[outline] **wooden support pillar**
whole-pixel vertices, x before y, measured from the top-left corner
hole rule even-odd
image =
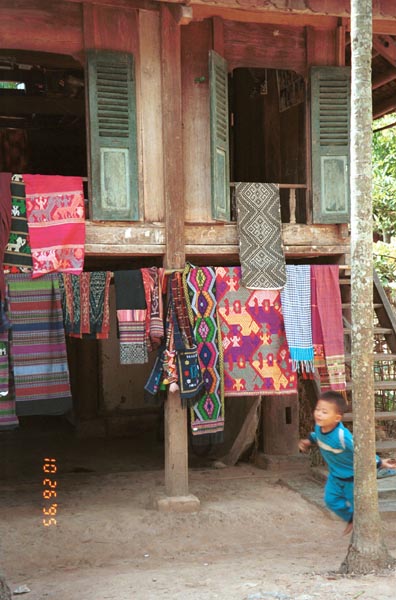
[[[184,225],[185,219],[183,163],[182,126],[181,50],[181,41],[180,20],[177,13],[170,5],[160,5],[162,107],[164,156],[165,229],[166,247],[164,265],[166,269],[179,269],[185,265],[185,236]],[[188,457],[187,410],[181,406],[180,392],[169,392],[165,407],[165,477],[166,497],[159,500],[157,505],[160,510],[190,511],[199,509],[199,499],[188,495]]]
[[[179,392],[169,392],[165,406],[165,494],[170,497],[188,495],[188,447],[186,410],[181,405],[181,401]]]
[[[264,396],[262,401],[263,431],[263,452],[257,455],[255,461],[257,466],[269,470],[293,469],[294,470],[305,470],[310,466],[306,456],[302,456],[298,451],[299,431],[299,405],[298,394],[281,396],[276,395],[270,396]]]

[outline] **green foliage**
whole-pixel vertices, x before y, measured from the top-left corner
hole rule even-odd
[[[389,242],[391,237],[396,234],[396,127],[392,127],[373,134],[373,204],[374,230],[378,233],[383,236],[384,241]],[[396,122],[396,114],[391,114],[375,122],[374,127],[376,129]]]
[[[396,263],[396,247],[395,245],[382,242],[375,242],[373,249],[374,267],[376,270],[380,280],[389,298],[393,305],[396,305],[396,283],[395,279]]]

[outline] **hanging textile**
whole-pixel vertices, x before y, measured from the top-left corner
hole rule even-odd
[[[198,350],[198,356],[204,384],[204,390],[200,398],[191,410],[191,426],[194,442],[196,442],[204,435],[204,442],[220,443],[223,439],[224,423],[224,395],[223,362],[221,338],[216,309],[216,277],[215,270],[211,267],[194,267],[186,270],[186,279],[187,291],[186,298],[189,303],[189,313]]]
[[[147,309],[146,330],[146,337],[149,343],[149,349],[154,348],[158,348],[164,335],[163,313],[162,296],[162,284],[163,270],[155,267],[143,268],[141,270],[144,288]]]
[[[177,376],[181,399],[184,406],[192,406],[201,395],[203,391],[204,387],[198,356],[198,350],[192,331],[184,289],[182,276],[181,272],[175,272],[170,275],[169,296],[169,301],[173,326],[174,342],[174,346],[176,353]]]
[[[6,273],[32,272],[32,262],[31,249],[29,244],[28,229],[26,210],[25,185],[21,175],[13,175],[11,181],[11,226],[10,233],[4,256],[4,269]]]
[[[19,423],[16,414],[15,397],[12,379],[12,372],[10,368],[9,343],[9,332],[0,333],[0,431],[8,430],[17,427]]]
[[[285,286],[281,293],[281,300],[287,339],[293,366],[293,370],[311,373],[314,368],[314,355],[312,337],[311,314],[311,297],[310,274],[310,265],[286,265],[287,281]]]
[[[83,272],[80,276],[65,274],[59,274],[59,282],[61,293],[63,314],[65,327],[65,333],[72,337],[90,339],[107,339],[109,335],[110,316],[109,309],[109,291],[112,272]]]
[[[318,370],[322,391],[330,390],[346,391],[343,321],[342,316],[342,304],[339,281],[339,265],[311,265],[311,290],[313,339],[315,358],[315,366]]]
[[[157,358],[145,387],[146,396],[148,400],[155,398],[161,386],[169,385],[170,391],[180,390],[181,401],[183,406],[193,406],[202,393],[204,384],[198,358],[198,350],[192,333],[187,304],[184,293],[182,277],[180,271],[170,274],[168,281],[168,304],[166,314],[165,342],[158,351]]]
[[[120,345],[120,364],[143,364],[148,362],[148,351],[146,333],[146,325],[147,311],[143,281],[142,275],[140,270],[131,270],[127,271],[116,271],[114,275],[116,298],[116,305]]]
[[[282,240],[281,220],[279,187],[275,184],[265,183],[240,183],[236,184],[236,200],[240,258],[242,271],[242,286],[251,289],[281,289],[286,283],[285,261]]]
[[[3,263],[4,261],[4,254],[8,243],[11,225],[11,173],[0,173],[0,301],[3,305],[4,303],[6,295],[4,271]]]
[[[290,356],[285,334],[279,291],[273,290],[248,290],[241,285],[241,269],[237,267],[217,267],[216,272],[216,290],[217,310],[219,314],[224,358],[224,384],[226,396],[268,395],[297,393],[297,376],[292,371]]]
[[[58,279],[56,274],[49,274],[37,280],[32,279],[29,274],[7,275],[9,294],[9,316],[12,327],[12,342],[11,351],[13,358],[17,415],[54,415],[63,414],[72,408],[72,404],[60,294]]]
[[[30,243],[32,251],[33,267],[33,277],[39,277],[46,273],[56,271],[69,273],[78,275],[82,272],[84,263],[85,241],[85,218],[83,184],[81,177],[48,176],[23,174],[26,190],[26,203]]]

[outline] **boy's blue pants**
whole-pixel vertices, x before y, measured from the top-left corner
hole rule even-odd
[[[346,481],[333,476],[329,474],[325,487],[324,500],[327,507],[345,521],[349,522],[352,518],[354,505],[354,481]]]

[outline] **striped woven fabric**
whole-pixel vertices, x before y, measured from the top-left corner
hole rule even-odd
[[[12,353],[13,357],[17,415],[54,415],[63,414],[72,408],[72,404],[67,357],[58,278],[56,274],[49,274],[35,280],[26,274],[7,275],[9,294],[9,315],[12,326]]]
[[[8,332],[0,333],[0,431],[5,430],[12,429],[18,426],[18,420],[15,409],[15,397],[13,393],[9,378],[9,353]]]
[[[120,344],[120,364],[144,364],[148,362],[148,351],[146,337],[146,323],[147,309],[132,309],[130,310],[117,310],[118,325]]]

